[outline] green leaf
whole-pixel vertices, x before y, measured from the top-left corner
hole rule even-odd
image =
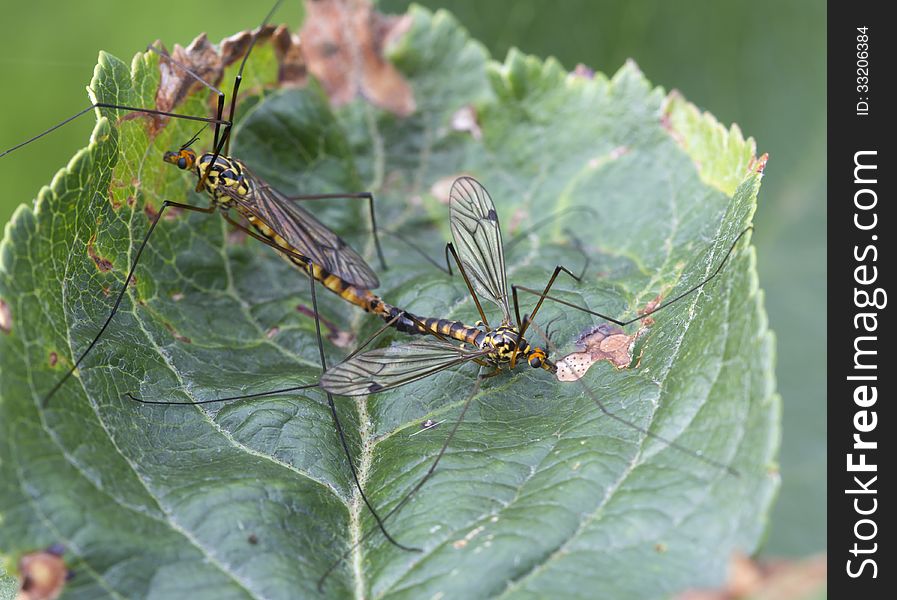
[[[122,397],[129,391],[153,400],[196,401],[314,382],[319,372],[313,322],[294,308],[309,303],[308,280],[257,242],[235,239],[218,216],[183,215],[161,222],[118,314],[91,355],[45,409],[39,401],[96,333],[148,227],[147,213],[166,199],[204,205],[188,175],[161,162],[161,153],[188,140],[197,126],[172,120],[151,140],[146,118],[117,122],[110,112],[98,122],[91,141],[41,192],[35,208],[19,207],[0,247],[0,294],[10,325],[0,332],[0,469],[2,473],[0,547],[9,553],[62,542],[76,574],[64,596],[311,597],[318,578],[374,524],[356,492],[323,396],[313,391],[201,407],[138,405]],[[326,580],[325,597],[658,598],[688,587],[719,584],[731,552],[756,549],[775,490],[780,407],[772,375],[774,348],[757,283],[753,248],[742,242],[720,275],[702,290],[655,316],[656,323],[636,344],[637,366],[620,371],[598,363],[580,384],[556,382],[547,372],[521,368],[486,380],[432,480],[387,524],[394,537],[425,552],[405,553],[373,534]],[[558,63],[512,53],[499,65],[447,15],[413,8],[411,29],[389,56],[413,86],[418,111],[402,120],[357,101],[333,113],[318,87],[271,92],[244,113],[231,151],[285,193],[372,190],[381,226],[404,234],[437,257],[447,239],[447,208],[433,193],[459,173],[473,174],[491,191],[501,218],[510,282],[540,288],[557,263],[579,269],[585,258],[570,238],[580,239],[590,264],[582,284],[560,278],[555,294],[597,311],[629,318],[659,295],[669,298],[708,275],[753,215],[761,177],[752,166],[753,142],[707,118],[689,118],[692,107],[651,86],[632,63],[610,78],[570,76]],[[338,410],[368,495],[385,515],[424,474],[460,410],[476,371],[467,367],[357,402],[338,397]],[[385,237],[389,270],[382,273],[382,298],[417,314],[476,321],[476,311],[461,282],[439,273],[391,236]],[[102,54],[91,86],[98,99],[151,107],[158,78],[155,56],[137,55],[130,71],[117,59]],[[311,209],[373,258],[365,206],[331,200]],[[597,320],[548,301],[535,320],[568,352],[578,334]],[[383,324],[329,294],[318,292],[322,315],[362,339]],[[595,398],[615,414],[737,470],[738,477],[603,415]],[[473,104],[480,135],[452,128],[454,113]],[[177,110],[208,114],[202,93]],[[564,215],[528,233],[526,228],[559,209]],[[348,350],[327,343],[328,361],[338,361]],[[425,419],[447,422],[421,433]],[[246,68],[259,70],[272,62],[263,57]]]
[[[17,596],[19,585],[18,579],[10,575],[8,575],[0,566],[0,600],[14,600]]]

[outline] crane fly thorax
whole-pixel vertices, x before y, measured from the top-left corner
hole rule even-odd
[[[228,208],[234,205],[234,196],[241,197],[249,196],[251,189],[251,184],[245,176],[240,162],[229,157],[219,156],[212,162],[213,154],[207,152],[196,163],[195,169],[197,177],[202,181],[205,189],[212,198],[214,202],[223,208]]]
[[[490,352],[489,358],[496,364],[502,364],[510,362],[511,358],[518,346],[518,332],[517,328],[509,325],[502,325],[491,331],[487,331],[480,345],[480,348]],[[520,337],[518,354],[525,354],[530,350],[530,346],[525,339]]]
[[[206,153],[197,159],[196,153],[190,147],[182,147],[177,151],[166,152],[163,160],[183,170],[193,169],[199,181],[217,206],[226,209],[234,206],[236,198],[247,197],[252,191],[252,187],[248,177],[244,173],[244,168],[238,160],[220,155],[215,158],[213,153]]]

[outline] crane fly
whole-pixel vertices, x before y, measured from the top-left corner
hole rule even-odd
[[[0,158],[40,139],[91,110],[104,109],[200,122],[204,127],[178,149],[164,153],[163,160],[183,170],[193,171],[197,178],[195,191],[208,193],[209,206],[198,206],[165,200],[151,218],[148,228],[137,249],[124,283],[115,298],[111,310],[96,335],[74,361],[67,371],[43,397],[42,405],[46,405],[64,383],[71,377],[100,340],[119,308],[149,240],[167,209],[174,208],[204,214],[219,212],[233,226],[276,250],[286,259],[305,271],[319,270],[320,275],[334,274],[349,284],[374,289],[379,285],[377,276],[364,260],[342,239],[297,203],[309,200],[346,198],[367,200],[377,253],[384,268],[385,263],[377,232],[373,196],[370,192],[285,195],[251,172],[242,161],[228,154],[237,105],[237,99],[246,64],[259,36],[283,0],[278,0],[252,35],[233,83],[228,114],[225,119],[226,95],[188,67],[178,62],[165,51],[152,45],[147,48],[217,96],[217,113],[213,118],[103,102],[97,102],[35,136],[0,153]],[[205,128],[214,126],[214,137],[211,151],[199,155],[191,148]],[[233,209],[250,225],[245,226],[229,216]]]
[[[412,333],[429,335],[429,339],[396,344],[386,347],[364,351],[366,347],[386,326],[372,336],[344,361],[328,369],[320,379],[320,386],[330,393],[348,396],[365,396],[394,389],[468,363],[478,364],[482,369],[463,403],[458,417],[426,472],[383,518],[388,519],[401,509],[434,473],[478,392],[483,379],[515,368],[518,362],[525,362],[529,367],[555,374],[558,366],[548,357],[548,350],[530,343],[525,336],[545,300],[550,299],[622,326],[639,321],[693,293],[717,275],[725,264],[738,242],[751,228],[739,234],[715,269],[698,284],[630,320],[619,320],[551,296],[549,292],[560,274],[565,273],[578,282],[581,278],[562,265],[557,265],[541,292],[512,284],[513,316],[511,311],[499,219],[491,196],[482,184],[470,177],[461,177],[454,182],[449,196],[450,220],[453,242],[447,245],[447,253],[452,256],[481,318],[480,322],[472,326],[459,321],[420,317],[406,311],[395,312],[387,325]],[[644,428],[612,412],[579,380],[585,391],[605,415],[690,456],[737,476],[733,468]],[[534,309],[521,318],[518,290],[538,295]],[[502,315],[496,327],[490,326],[480,299],[484,299],[497,306]],[[330,574],[373,530],[363,535],[318,582],[320,590]]]

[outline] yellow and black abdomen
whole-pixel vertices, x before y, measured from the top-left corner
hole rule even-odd
[[[421,318],[420,321],[428,330],[453,339],[478,346],[484,334],[485,333],[478,328],[466,325],[462,322],[444,319],[434,318]]]

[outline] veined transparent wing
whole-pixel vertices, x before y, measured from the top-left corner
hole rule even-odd
[[[226,188],[220,189],[250,211],[287,241],[296,251],[347,282],[360,288],[371,289],[379,286],[378,278],[366,261],[341,238],[306,210],[261,179],[250,173],[244,166],[244,175],[249,179],[252,192],[244,197]]]
[[[372,350],[358,354],[328,369],[320,379],[320,386],[331,393],[348,396],[366,395],[398,387],[429,376],[446,369],[485,356],[487,352],[477,349],[467,349],[443,340],[434,340],[418,341]]]
[[[504,322],[510,321],[505,265],[499,220],[492,200],[486,189],[475,179],[468,177],[459,177],[453,184],[450,194],[450,219],[454,243],[466,273],[471,280],[478,295],[487,298],[502,309]]]

